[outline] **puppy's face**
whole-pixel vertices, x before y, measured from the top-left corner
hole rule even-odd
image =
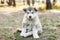
[[[25,9],[24,10],[26,14],[26,18],[30,20],[35,18],[36,16],[37,9],[35,8],[30,7]]]

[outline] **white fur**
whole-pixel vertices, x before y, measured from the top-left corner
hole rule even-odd
[[[22,36],[26,37],[30,35],[33,35],[34,38],[39,38],[38,32],[42,33],[43,32],[41,23],[38,17],[38,13],[36,12],[33,14],[27,14],[27,12],[24,16],[22,24],[21,32],[20,36]],[[32,18],[32,20],[30,22],[29,17],[30,15]],[[28,29],[28,30],[27,34],[26,32],[26,29]],[[32,27],[32,31],[30,31],[29,30],[31,30]],[[30,24],[27,26],[25,25]]]

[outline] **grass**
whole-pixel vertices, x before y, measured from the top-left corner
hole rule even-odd
[[[56,24],[57,27],[60,27],[60,24]]]
[[[54,32],[56,31],[54,30],[53,30],[48,29],[44,30],[43,34],[39,35],[41,37],[38,39],[37,40],[53,40],[54,39],[55,40],[57,36],[56,35]],[[14,33],[16,40],[35,40],[37,39],[35,39],[31,36],[30,36],[26,38],[20,36],[20,32],[16,31],[18,32],[15,32],[15,35]],[[44,39],[45,38],[47,39]]]
[[[11,29],[0,29],[0,35],[2,39],[7,40],[12,40],[13,39],[13,35],[9,32],[11,32]]]
[[[13,34],[12,32],[14,32],[16,30],[16,28],[20,27],[21,26],[21,24],[23,17],[24,14],[23,13],[20,13],[20,11],[19,12],[13,12],[13,13],[11,13],[11,15],[6,15],[6,14],[0,14],[0,17],[1,19],[0,20],[1,22],[0,22],[0,27],[2,27],[2,28],[0,28],[0,35],[2,39],[4,39],[4,40],[13,40],[15,35],[16,40],[37,40],[32,37],[32,36],[30,36],[26,38],[20,36],[20,32],[17,32],[17,31],[14,33],[14,35]],[[55,23],[59,23],[60,21],[59,19],[56,19],[57,18],[57,16],[60,16],[60,15],[57,15],[56,14],[54,15],[54,14],[52,14],[50,13],[51,14],[47,13],[47,14],[44,14],[42,13],[43,15],[39,15],[39,18],[40,18],[43,28],[45,27],[45,29],[43,29],[43,33],[41,35],[39,35],[41,37],[38,40],[55,40],[57,36],[56,36],[57,34],[55,33],[56,30],[55,29],[49,29],[49,27],[55,27],[55,26],[59,26],[60,27],[60,24],[57,24],[55,25]],[[13,30],[12,29],[3,29],[4,27],[13,27]],[[47,14],[51,16],[47,16]],[[47,17],[49,17],[49,19]],[[53,17],[53,16],[55,16]],[[53,15],[53,16],[52,16]],[[56,16],[55,15],[56,15]],[[15,29],[14,29],[15,28]],[[14,31],[13,30],[14,30]]]

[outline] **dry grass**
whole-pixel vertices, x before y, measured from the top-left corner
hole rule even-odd
[[[2,14],[1,12],[0,17],[0,35],[1,37],[0,38],[3,40],[13,40],[14,36],[14,34],[12,33],[16,32],[16,34],[15,33],[15,37],[17,37],[17,40],[20,40],[19,32],[17,32],[16,31],[17,28],[21,27],[21,23],[24,15],[24,12],[23,11],[19,11],[17,12],[13,12],[9,14]],[[52,13],[48,12],[41,12],[41,15],[39,12],[39,17],[41,21],[44,31],[43,35],[39,36],[41,37],[41,40],[55,40],[57,36],[56,35],[58,34],[58,33],[59,32],[54,29],[56,27],[60,27],[60,13],[56,13],[50,12]],[[25,38],[20,38],[23,40]],[[26,38],[29,39],[31,38]],[[57,34],[55,33],[57,32],[57,33]]]

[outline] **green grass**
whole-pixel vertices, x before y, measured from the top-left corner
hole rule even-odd
[[[16,40],[33,40],[35,39],[31,36],[30,36],[26,38],[20,36],[20,32],[17,31],[14,35],[15,35]]]
[[[54,32],[56,31],[54,29],[50,30],[51,29],[46,29],[46,31],[45,29],[43,33],[39,35],[41,37],[38,39],[37,40],[52,40],[54,39],[55,40],[57,36],[56,35]],[[18,31],[14,33],[16,40],[35,40],[37,39],[32,38],[34,37],[32,36],[30,36],[25,38],[20,36],[20,32],[18,32]],[[45,38],[47,39],[44,39]]]

